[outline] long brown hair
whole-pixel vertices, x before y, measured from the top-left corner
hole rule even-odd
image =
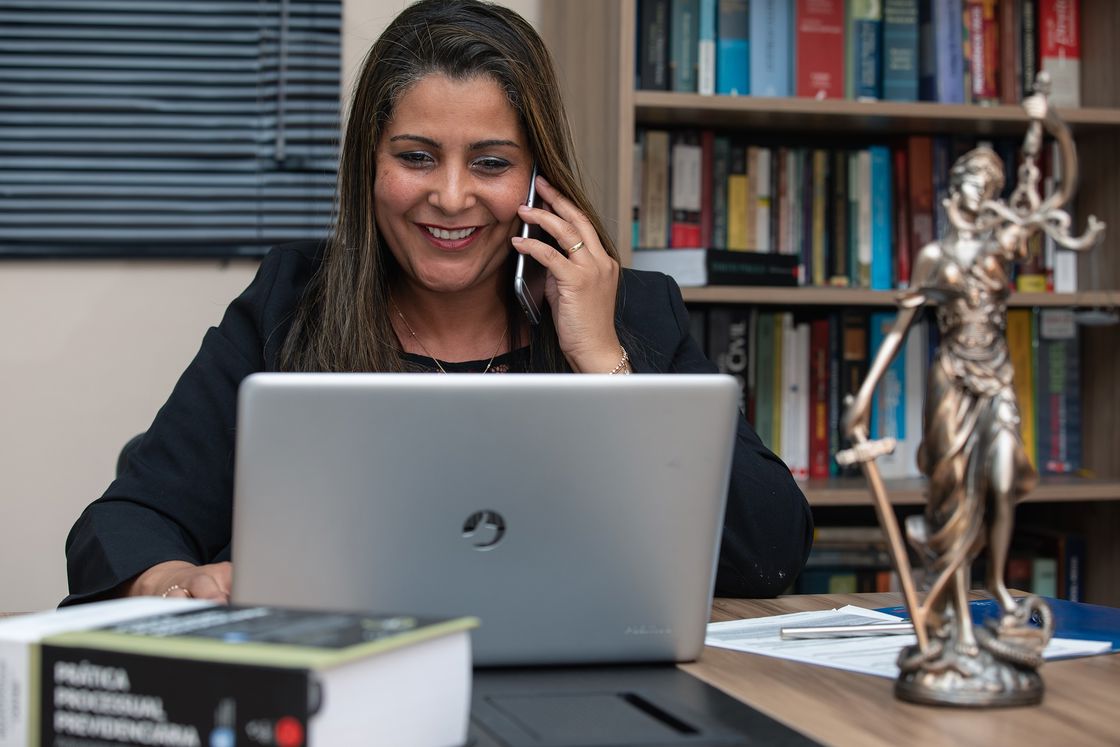
[[[438,73],[458,81],[485,75],[499,84],[518,116],[539,170],[591,220],[607,252],[617,260],[617,251],[584,190],[551,57],[541,38],[525,20],[506,7],[478,0],[421,0],[400,13],[369,50],[354,90],[340,158],[335,227],[319,267],[301,301],[279,356],[282,371],[397,371],[407,369],[390,318],[388,298],[390,277],[397,267],[376,226],[373,207],[376,148],[400,98],[424,77]],[[532,339],[534,370],[569,370],[559,346],[547,309]],[[510,292],[507,300],[511,344],[520,339],[521,314]]]

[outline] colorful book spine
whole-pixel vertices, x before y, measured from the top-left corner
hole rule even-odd
[[[996,0],[965,0],[965,24],[968,30],[969,89],[972,103],[999,103],[999,82],[998,78],[999,52]]]
[[[845,10],[842,0],[797,0],[795,19],[796,69],[796,96],[814,98],[845,98]]]
[[[912,231],[910,225],[909,205],[908,152],[904,146],[891,150],[893,171],[894,189],[893,205],[894,211],[894,241],[893,262],[894,280],[897,287],[904,288],[909,286],[914,249],[911,245]]]
[[[749,182],[747,170],[747,147],[738,143],[732,143],[730,150],[730,171],[728,176],[727,199],[727,249],[734,251],[745,251],[749,249],[748,227],[748,203]]]
[[[892,203],[892,168],[890,147],[885,146],[872,146],[870,150],[871,174],[872,230],[871,235],[871,289],[876,290],[891,290],[894,286],[893,277],[892,228],[894,213]]]
[[[716,26],[717,0],[699,0],[698,76],[697,91],[702,95],[713,95],[716,91],[716,83],[717,37]]]
[[[964,56],[962,23],[963,13],[962,0],[932,0],[932,9],[935,67],[935,100],[941,103],[964,103]]]
[[[1036,400],[1034,374],[1033,315],[1030,309],[1015,308],[1008,311],[1006,334],[1009,354],[1014,370],[1014,380],[1013,385],[1018,405],[1020,420],[1020,432],[1025,449],[1032,465],[1038,470],[1036,418],[1035,404]]]
[[[750,91],[752,96],[783,97],[791,95],[791,38],[792,8],[788,0],[753,0],[750,5]]]
[[[716,92],[725,95],[748,95],[750,90],[749,62],[750,58],[749,16],[747,0],[718,0],[717,13],[716,74]]]
[[[874,202],[872,194],[872,161],[870,149],[863,149],[857,153],[857,191],[857,222],[856,273],[853,277],[856,287],[867,288],[872,287],[872,267],[874,242]]]
[[[811,243],[812,285],[825,286],[828,280],[828,266],[827,262],[828,252],[827,212],[829,196],[828,191],[829,163],[829,151],[816,148],[813,152],[812,167],[812,221],[811,226],[812,238]]]
[[[1021,31],[1022,15],[1020,8],[1023,0],[1001,0],[998,5],[999,68],[998,73],[999,80],[1000,102],[1009,105],[1017,105],[1023,97],[1022,78],[1022,66]]]
[[[882,48],[881,62],[882,98],[889,101],[917,101],[919,92],[919,0],[885,0],[883,5]]]
[[[714,180],[713,176],[715,153],[715,132],[709,129],[704,129],[700,134],[701,166],[700,197],[700,208],[699,247],[711,248],[713,244],[714,220]]]
[[[703,155],[698,133],[694,131],[681,131],[671,135],[671,168],[669,180],[670,188],[671,225],[669,246],[675,248],[699,248],[703,246],[701,239],[701,226]]]
[[[1038,0],[1039,22],[1039,52],[1041,69],[1049,73],[1052,81],[1051,100],[1058,107],[1073,108],[1081,106],[1080,43],[1080,0]]]
[[[810,331],[809,353],[810,357],[809,378],[809,406],[810,410],[809,437],[809,462],[808,477],[812,479],[827,479],[830,474],[829,462],[830,458],[829,440],[830,426],[829,403],[830,376],[829,343],[830,327],[828,318],[822,317],[809,321]]]
[[[932,160],[932,139],[927,136],[910,136],[907,141],[908,195],[910,202],[909,216],[911,236],[910,245],[915,254],[935,239],[934,224],[934,213],[935,207],[933,189]]]
[[[752,148],[751,166],[752,170],[750,175],[753,188],[755,208],[753,226],[754,235],[753,250],[763,252],[773,251],[771,218],[773,197],[772,188],[772,151],[765,147]]]
[[[668,246],[670,217],[669,167],[670,155],[670,136],[667,130],[645,130],[643,138],[642,188],[640,246],[646,248],[663,248]]]
[[[881,42],[882,4],[877,0],[848,0],[848,34],[847,83],[846,88],[849,98],[868,100],[876,100],[881,98],[881,79],[882,55]]]
[[[1038,401],[1038,456],[1042,474],[1069,474],[1080,470],[1081,453],[1080,358],[1077,330],[1073,309],[1040,309],[1038,317],[1037,379]]]

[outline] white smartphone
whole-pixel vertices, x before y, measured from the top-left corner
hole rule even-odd
[[[537,325],[540,321],[540,312],[532,296],[525,278],[526,255],[518,253],[514,281],[514,292],[523,310],[532,325]],[[537,174],[537,169],[534,163],[527,199],[524,204],[532,206],[535,200],[535,182]],[[522,238],[529,238],[530,224],[524,223],[520,234]]]

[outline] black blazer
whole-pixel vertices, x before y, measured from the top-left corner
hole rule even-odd
[[[321,243],[305,242],[277,247],[265,257],[252,283],[228,308],[219,326],[207,330],[199,350],[130,457],[125,471],[82,514],[67,537],[66,548],[70,594],[63,605],[101,598],[124,582],[157,563],[175,559],[200,564],[229,560],[232,519],[233,460],[237,389],[242,379],[254,372],[277,370],[280,350],[299,299],[318,266]],[[785,465],[765,447],[745,419],[740,419],[717,578],[717,595],[770,597],[786,589],[802,568],[811,543],[812,521],[807,502]],[[689,334],[687,313],[676,283],[663,274],[624,270],[619,302],[619,325],[636,373],[704,373],[717,371]]]

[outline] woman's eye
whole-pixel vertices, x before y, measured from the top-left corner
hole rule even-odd
[[[399,159],[409,166],[424,166],[432,163],[434,159],[429,154],[422,152],[406,152],[398,155]]]
[[[509,162],[503,159],[491,157],[488,157],[479,159],[474,162],[475,167],[485,172],[494,173],[503,171],[510,166]]]

